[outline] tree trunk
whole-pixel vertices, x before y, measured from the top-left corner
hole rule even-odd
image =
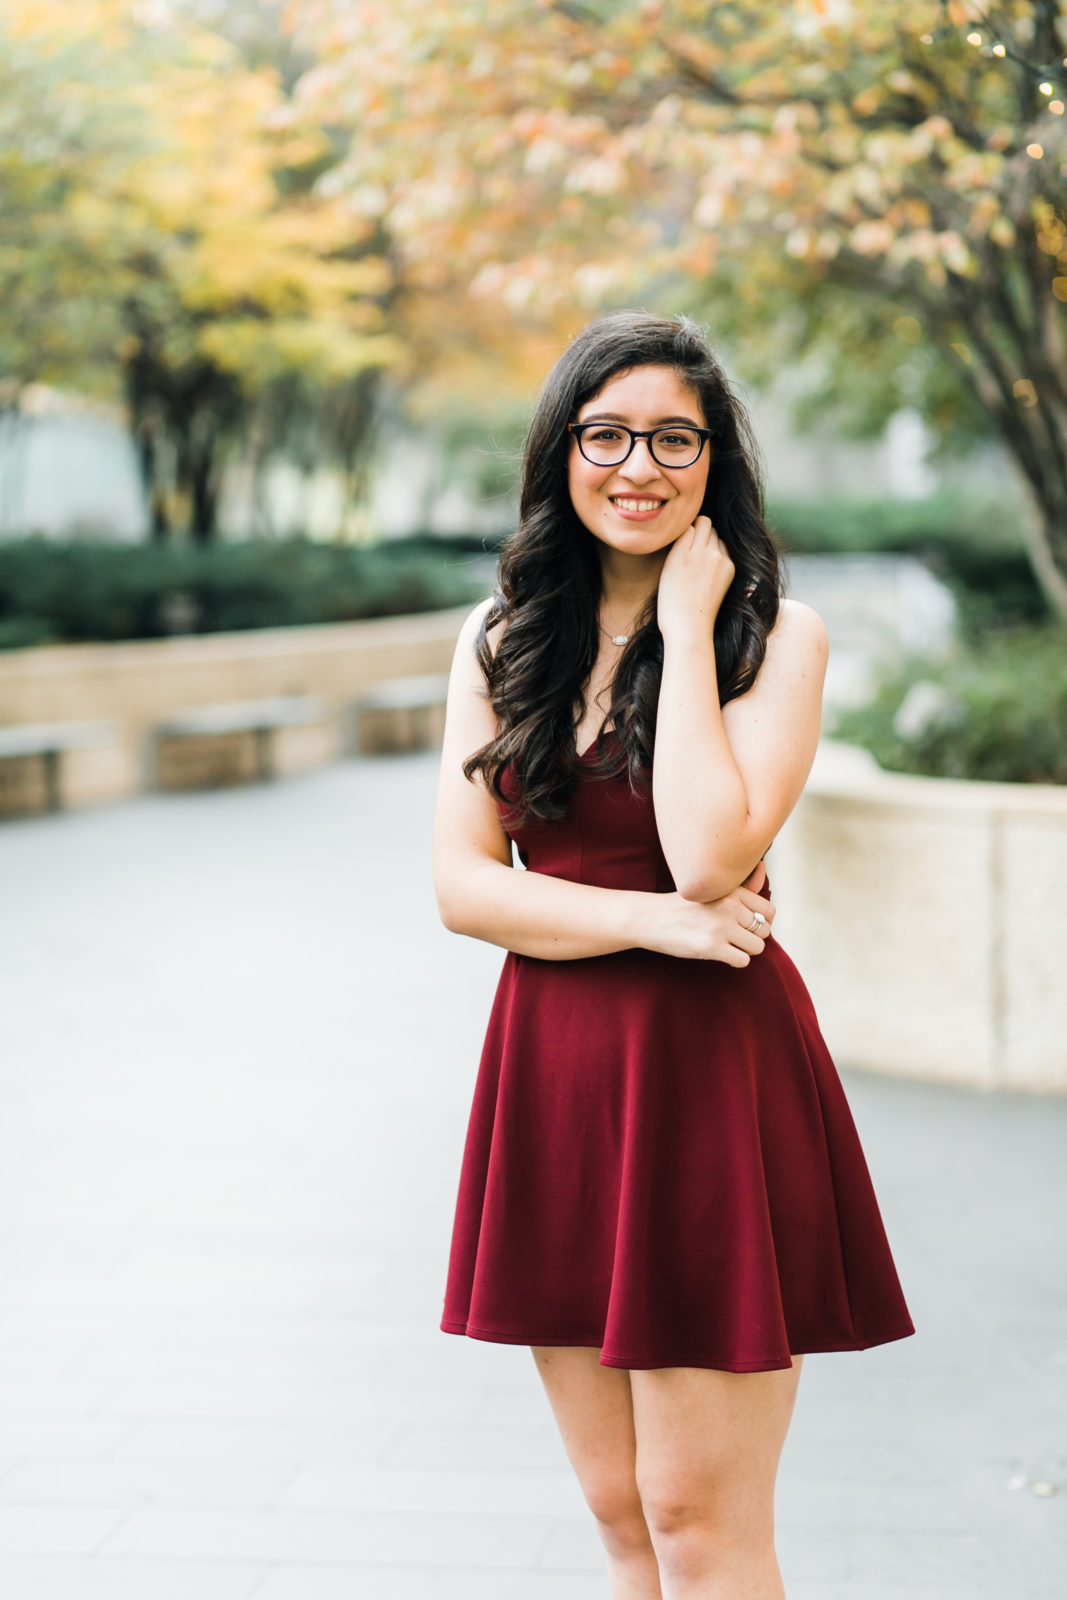
[[[196,542],[203,545],[212,542],[216,538],[218,508],[221,486],[216,434],[213,416],[201,414],[193,419],[184,452],[185,480],[183,486],[187,492],[190,511],[190,534]]]
[[[1042,315],[1051,296],[1037,273],[1014,283],[1006,273],[999,283],[992,274],[972,283],[950,274],[947,299],[963,330],[971,355],[962,359],[957,345],[939,338],[940,352],[988,416],[1033,500],[1036,516],[1024,530],[1034,575],[1053,612],[1067,622],[1067,403],[1062,366],[1063,337],[1057,316]],[[1026,308],[1020,317],[1017,301]]]

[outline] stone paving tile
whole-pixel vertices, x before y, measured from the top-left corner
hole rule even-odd
[[[515,1425],[486,1423],[468,1424],[462,1429],[431,1426],[401,1428],[381,1457],[384,1466],[436,1468],[443,1470],[481,1468],[496,1472],[524,1472],[530,1470],[566,1470],[566,1456],[551,1419],[547,1418],[542,1424]]]
[[[164,1563],[147,1561],[102,1559],[72,1560],[55,1557],[0,1557],[0,1592],[9,1600],[252,1600],[265,1576],[265,1568],[248,1564],[209,1564],[198,1562]]]
[[[290,1466],[266,1465],[256,1462],[223,1462],[198,1459],[184,1461],[125,1458],[82,1460],[43,1459],[24,1462],[0,1479],[0,1505],[105,1505],[132,1506],[146,1503],[238,1507],[253,1507],[273,1504],[294,1475]]]
[[[86,1555],[94,1553],[108,1536],[116,1532],[123,1521],[126,1512],[112,1506],[104,1507],[49,1505],[17,1505],[0,1504],[0,1552],[7,1554],[53,1554]]]
[[[468,1568],[432,1571],[410,1567],[317,1568],[308,1566],[276,1567],[255,1592],[254,1600],[606,1600],[603,1576],[580,1573],[521,1574],[499,1570],[483,1571]]]
[[[205,1418],[265,1421],[273,1419],[310,1422],[399,1423],[418,1418],[449,1427],[463,1425],[473,1414],[480,1398],[473,1389],[418,1384],[385,1386],[353,1380],[351,1368],[348,1381],[280,1381],[267,1379],[257,1382],[220,1378],[214,1381],[152,1381],[112,1386],[109,1398],[97,1406],[100,1416],[127,1419]]]
[[[129,1426],[121,1445],[114,1453],[116,1459],[255,1462],[289,1466],[294,1472],[302,1465],[310,1463],[361,1466],[379,1461],[399,1431],[392,1423],[380,1422],[338,1424],[251,1420],[192,1420],[177,1418]]]
[[[538,1555],[536,1564],[540,1568],[584,1571],[606,1574],[606,1567],[604,1549],[591,1519],[587,1517],[555,1518],[549,1535]]]
[[[584,1500],[573,1473],[492,1472],[475,1470],[454,1470],[446,1476],[439,1471],[386,1468],[355,1470],[316,1467],[300,1470],[274,1501],[281,1507],[375,1511],[436,1512],[454,1514],[487,1513],[588,1516]]]
[[[503,1600],[605,1600],[606,1594],[605,1579],[602,1573],[582,1572],[566,1572],[557,1570],[549,1573],[532,1573],[520,1575],[502,1590]]]
[[[0,1381],[0,1430],[5,1420],[25,1416],[67,1418],[103,1416],[116,1387],[115,1380],[77,1376],[49,1375],[45,1371],[30,1376],[23,1374],[15,1376],[5,1371]]]
[[[101,1548],[103,1554],[150,1556],[154,1558],[322,1563],[387,1564],[402,1554],[405,1565],[530,1568],[551,1529],[549,1519],[534,1517],[460,1517],[444,1515],[277,1510],[263,1512],[146,1508],[133,1511]]]
[[[6,1455],[21,1459],[27,1456],[44,1458],[63,1457],[79,1457],[96,1458],[111,1452],[125,1440],[130,1432],[129,1424],[113,1421],[105,1422],[89,1419],[28,1416],[4,1419],[0,1435]]]

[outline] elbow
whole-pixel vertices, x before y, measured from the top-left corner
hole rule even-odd
[[[440,921],[449,932],[460,934],[466,933],[466,922],[462,897],[450,893],[439,887],[436,896]]]
[[[754,869],[756,861],[735,859],[690,863],[676,873],[672,872],[677,891],[684,899],[705,904],[723,898],[741,885]]]
[[[434,885],[439,918],[449,932],[480,938],[487,912],[491,912],[492,904],[491,884],[485,880],[484,869],[489,864],[479,861],[467,861],[458,867],[451,864],[436,873]]]
[[[706,903],[722,898],[738,885],[740,878],[729,878],[722,874],[707,873],[683,877],[675,880],[678,893],[685,899],[693,902]]]

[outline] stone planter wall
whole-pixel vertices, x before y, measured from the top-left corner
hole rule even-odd
[[[824,740],[803,797],[766,858],[773,896],[779,907],[774,930],[807,982],[830,1048],[841,1063],[884,1072],[984,1087],[1067,1092],[1067,789],[1055,786],[983,783],[923,778],[883,772],[864,751]]]
[[[348,623],[269,629],[141,642],[51,646],[0,654],[0,724],[108,718],[119,724],[114,744],[72,752],[64,758],[64,796],[68,806],[124,797],[139,789],[141,747],[146,730],[166,715],[185,707],[294,693],[322,696],[328,703],[328,716],[322,725],[281,730],[277,740],[278,766],[284,773],[335,760],[341,749],[343,712],[353,697],[371,684],[389,677],[446,671],[450,665],[458,633],[469,606],[437,612]],[[32,809],[40,779],[36,764],[1,762],[0,809]]]

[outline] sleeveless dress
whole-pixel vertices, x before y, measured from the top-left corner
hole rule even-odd
[[[441,1329],[492,1342],[596,1347],[603,1365],[622,1368],[703,1367],[741,1372],[788,1368],[793,1354],[868,1348],[913,1333],[855,1124],[805,985],[774,935],[745,969],[636,948],[572,961],[506,954],[487,1028],[462,1163]],[[515,822],[516,782],[509,766],[502,776],[501,818],[527,870],[607,888],[671,892],[675,887],[658,839],[650,788],[633,792],[627,772],[603,775],[592,766],[595,743],[579,759],[579,780],[567,820]]]

